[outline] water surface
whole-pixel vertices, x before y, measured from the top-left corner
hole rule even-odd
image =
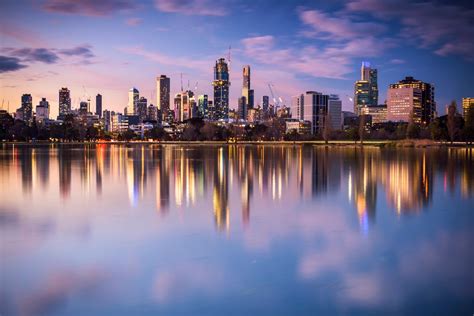
[[[70,145],[24,146],[0,144],[0,315],[122,315],[126,314],[205,315],[258,315],[411,314],[471,315],[474,311],[474,153],[472,149],[425,149],[331,148],[304,146],[286,146]]]

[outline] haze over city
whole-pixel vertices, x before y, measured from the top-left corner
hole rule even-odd
[[[354,81],[359,79],[361,61],[369,61],[378,71],[379,103],[385,101],[388,85],[409,76],[431,83],[437,88],[435,97],[439,114],[444,115],[444,106],[454,99],[461,105],[461,98],[472,95],[474,63],[473,23],[474,17],[473,5],[468,2],[434,1],[430,2],[357,0],[348,2],[290,1],[275,5],[275,1],[141,1],[115,0],[78,2],[63,0],[29,1],[7,1],[2,2],[0,17],[1,46],[0,71],[2,107],[13,111],[20,106],[22,93],[31,93],[35,106],[43,96],[50,102],[52,118],[58,115],[58,90],[63,86],[71,89],[72,107],[79,108],[79,102],[100,93],[103,97],[104,108],[121,112],[127,104],[129,88],[135,87],[152,103],[156,96],[155,78],[163,73],[171,78],[171,94],[179,93],[182,75],[184,87],[212,96],[213,67],[217,58],[230,58],[230,108],[236,108],[242,85],[242,66],[249,64],[252,68],[252,87],[255,91],[255,103],[260,103],[263,95],[270,95],[268,83],[272,83],[276,94],[289,106],[293,96],[309,90],[319,91],[328,94],[339,94],[345,110],[353,110]]]

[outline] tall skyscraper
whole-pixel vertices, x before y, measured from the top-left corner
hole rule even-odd
[[[59,90],[59,116],[62,117],[67,114],[71,111],[71,102],[70,91],[68,88],[64,87]]]
[[[148,109],[147,99],[144,97],[140,97],[138,101],[136,102],[135,113],[139,118],[139,121],[140,123],[146,120],[147,118],[147,107]]]
[[[326,117],[328,109],[328,95],[324,95],[321,93],[313,91],[307,91],[307,93],[296,96],[292,98],[292,117],[300,120],[309,121],[311,124],[311,130],[312,134],[318,134],[323,132],[326,121]]]
[[[32,109],[33,109],[32,103],[32,98],[31,94],[23,94],[21,98],[21,111],[23,121],[27,122],[31,121],[33,117],[33,113]]]
[[[156,78],[156,91],[157,101],[156,105],[158,109],[161,114],[164,121],[168,121],[170,109],[170,78],[165,75],[159,75],[161,76]]]
[[[251,88],[251,72],[250,67],[251,66],[247,65],[243,67],[243,79],[242,96],[245,97],[246,103],[246,108],[250,109],[254,107],[254,92]]]
[[[377,69],[371,68],[370,62],[362,62],[361,69],[361,79],[355,82],[354,93],[354,111],[357,115],[361,115],[361,108],[367,106],[378,106],[378,92],[377,73]]]
[[[243,96],[238,99],[238,103],[237,118],[240,120],[246,120],[247,118],[247,103],[246,98],[247,97]]]
[[[208,106],[208,95],[204,94],[206,95],[199,95],[198,98],[198,116],[207,119],[209,119]]]
[[[470,97],[466,97],[462,99],[463,116],[466,120],[468,118],[469,114],[474,114],[474,98]]]
[[[230,87],[229,72],[228,65],[224,58],[219,58],[221,59],[217,60],[214,69],[214,79],[213,83],[214,91],[214,111],[213,120],[228,119],[229,105],[229,85]]]
[[[410,119],[410,115],[412,111],[414,122],[427,125],[434,119],[436,111],[436,104],[434,100],[434,85],[417,80],[412,77],[406,77],[405,79],[393,84],[390,84],[387,97],[387,102],[388,120],[396,121],[400,120],[408,122]],[[407,117],[407,109],[410,111]]]
[[[96,111],[95,113],[100,117],[98,118],[102,118],[102,96],[101,94],[97,94],[96,97]]]
[[[128,93],[128,98],[127,111],[126,115],[135,115],[136,113],[136,105],[139,99],[139,93],[138,89],[134,88],[131,88]]]
[[[197,108],[195,99],[193,91],[188,90],[177,94],[174,99],[175,107],[175,119],[181,122],[197,116]]]
[[[340,100],[338,95],[331,94],[330,96],[329,94],[328,105],[329,121],[331,129],[336,130],[340,130],[342,127],[342,101]]]

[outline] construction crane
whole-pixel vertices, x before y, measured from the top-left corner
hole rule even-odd
[[[268,85],[274,104],[275,108],[278,108],[283,102],[282,98],[280,97],[276,97],[276,96],[274,92],[274,84],[272,83],[268,83]]]

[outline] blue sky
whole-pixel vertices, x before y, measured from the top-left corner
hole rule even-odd
[[[379,71],[380,104],[384,101],[388,85],[409,75],[434,84],[439,113],[444,115],[444,106],[451,100],[474,95],[474,5],[469,2],[440,2],[355,0],[351,1],[287,1],[151,0],[147,1],[113,0],[94,1],[48,0],[14,1],[7,0],[0,3],[0,70],[1,92],[4,108],[9,104],[11,111],[19,107],[21,93],[32,93],[35,105],[42,96],[50,100],[53,116],[57,113],[58,89],[64,85],[72,90],[73,106],[77,106],[80,100],[98,93],[103,94],[105,107],[121,111],[126,106],[128,89],[134,86],[154,104],[155,77],[165,73],[172,78],[172,94],[180,90],[180,72],[185,85],[201,93],[211,94],[212,68],[217,57],[226,57],[231,45],[231,107],[235,107],[241,91],[242,80],[241,71],[243,65],[250,64],[252,68],[252,83],[257,99],[269,94],[268,83],[274,84],[276,94],[289,103],[292,95],[308,90],[339,94],[343,100],[345,109],[352,109],[348,96],[353,96],[353,84],[359,75],[360,61],[369,60]]]

